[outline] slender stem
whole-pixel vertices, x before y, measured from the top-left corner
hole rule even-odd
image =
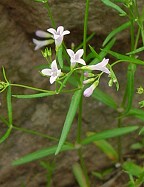
[[[81,137],[82,123],[82,106],[83,98],[82,96],[80,102],[79,106],[79,110],[78,121],[77,134],[77,142],[79,145],[81,141]]]
[[[38,131],[31,130],[24,128],[18,127],[14,125],[13,128],[20,131],[31,134],[40,136],[44,138],[46,138],[50,140],[57,141],[58,143],[59,140],[53,137],[46,135],[42,133],[36,132]]]
[[[123,156],[122,151],[122,136],[119,136],[118,139],[118,143],[117,141],[118,145],[117,143],[118,147],[117,146],[118,151],[119,161],[121,164],[123,161],[122,154]],[[117,127],[120,128],[122,127],[122,118],[118,118]]]
[[[15,84],[9,84],[12,86],[26,88],[32,90],[38,91],[42,92],[49,93],[50,91],[42,89],[29,86],[25,85]]]
[[[84,25],[84,30],[83,39],[83,43],[84,55],[83,57],[85,60],[86,56],[86,46],[87,34],[88,20],[89,6],[89,0],[86,0],[86,5],[85,12]]]
[[[53,15],[52,15],[50,7],[48,1],[47,2],[45,5],[46,9],[47,8],[49,19],[50,17],[51,24],[53,28],[56,28],[56,24],[53,18]]]
[[[78,151],[78,153],[80,161],[81,166],[86,180],[87,186],[88,187],[90,187],[90,183],[88,175],[87,168],[85,164],[84,158],[83,157],[81,147]]]

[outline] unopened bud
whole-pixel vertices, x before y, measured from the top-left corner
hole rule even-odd
[[[141,85],[138,89],[137,87],[137,93],[139,94],[143,94],[144,90],[142,86]]]

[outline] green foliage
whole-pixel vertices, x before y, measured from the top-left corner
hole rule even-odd
[[[12,164],[15,165],[20,165],[30,162],[35,161],[35,160],[43,158],[50,155],[54,155],[55,151],[56,153],[57,147],[58,146],[54,146],[40,150],[37,151],[27,155],[21,158],[14,161],[13,162]],[[63,145],[61,149],[61,153],[63,151],[71,150],[75,148],[71,145]]]
[[[72,168],[73,168],[73,173],[80,187],[88,187],[84,174],[82,169],[80,165],[81,164],[75,163],[77,164],[74,164]]]
[[[58,154],[60,151],[66,139],[68,134],[74,118],[76,114],[78,106],[79,106],[80,98],[81,100],[83,90],[79,90],[75,92],[72,98],[70,106],[65,120],[61,135],[57,149],[55,153],[56,154]]]
[[[109,130],[104,131],[97,133],[94,134],[84,139],[83,139],[81,143],[84,145],[88,144],[95,141],[105,139],[111,138],[123,135],[134,131],[138,129],[138,126],[133,126],[131,127],[125,127],[117,128]]]

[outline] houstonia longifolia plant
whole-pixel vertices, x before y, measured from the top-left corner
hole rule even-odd
[[[64,151],[76,151],[79,158],[79,162],[74,163],[72,167],[72,171],[80,187],[91,187],[91,182],[88,176],[93,175],[103,181],[104,173],[98,172],[97,169],[91,172],[87,169],[83,155],[83,147],[91,143],[95,144],[97,148],[101,149],[109,159],[113,162],[115,166],[120,166],[119,170],[124,170],[128,175],[130,179],[128,183],[128,186],[140,187],[144,182],[144,168],[129,160],[125,162],[123,160],[123,142],[122,135],[127,134],[136,130],[141,126],[137,123],[136,125],[126,124],[124,119],[134,117],[144,122],[144,112],[139,106],[136,109],[133,104],[134,96],[136,92],[134,85],[136,71],[138,66],[144,66],[143,57],[138,53],[143,53],[144,49],[144,6],[139,9],[137,0],[100,0],[110,9],[114,9],[115,13],[120,15],[120,19],[124,19],[122,24],[111,32],[106,38],[103,43],[99,53],[90,44],[90,43],[96,33],[92,33],[89,37],[87,34],[88,24],[89,5],[90,1],[86,0],[86,4],[84,20],[83,42],[78,46],[67,47],[64,41],[69,39],[71,33],[62,26],[56,26],[48,1],[49,0],[34,0],[42,3],[47,10],[51,23],[51,28],[48,28],[46,31],[40,30],[35,31],[36,37],[32,40],[35,46],[35,50],[41,50],[45,64],[43,63],[39,67],[39,75],[48,80],[47,88],[38,88],[21,84],[14,84],[7,78],[5,69],[2,67],[3,80],[0,83],[0,92],[4,94],[6,92],[8,115],[7,119],[0,114],[0,119],[7,127],[7,131],[0,139],[0,143],[4,142],[9,136],[13,129],[22,131],[44,137],[54,142],[53,146],[34,152],[19,159],[13,162],[14,165],[18,165],[33,161],[50,155],[54,156]],[[72,95],[71,101],[59,139],[56,138],[47,134],[42,134],[37,131],[21,128],[13,124],[12,105],[12,97],[19,99],[34,99],[44,97],[48,97],[52,95],[56,97],[60,94],[66,94],[68,93]],[[117,120],[116,127],[99,132],[96,125],[95,132],[89,132],[82,136],[83,130],[82,116],[83,108],[83,97],[88,101],[88,97],[92,97],[114,110],[117,115],[115,121]],[[107,81],[107,86],[111,88],[114,84],[118,92],[120,85],[113,69],[120,64],[123,64],[127,69],[125,85],[121,99],[120,96],[117,103],[112,96],[106,93],[106,90],[101,90],[99,85],[102,75]],[[116,35],[129,28],[130,38],[130,47],[125,54],[121,54],[115,51]],[[71,142],[67,138],[76,114],[78,115],[77,126],[76,139]],[[32,90],[36,92],[28,95],[13,94],[10,87],[20,87],[26,89]],[[117,137],[117,150],[105,139]],[[132,149],[144,148],[143,141],[132,145]],[[53,171],[52,165],[44,162],[41,163],[43,167]],[[137,94],[144,94],[144,88],[138,85]],[[135,134],[136,136],[143,135],[144,128],[141,128],[140,132]],[[52,174],[50,171],[50,176],[48,180],[48,186],[50,186]],[[108,174],[113,173],[116,167],[114,167],[109,170]],[[140,106],[144,107],[144,101],[140,101]],[[54,85],[53,90],[50,90],[50,85]]]

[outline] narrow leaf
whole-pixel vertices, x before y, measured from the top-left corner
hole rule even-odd
[[[12,107],[11,94],[11,87],[9,84],[7,91],[7,104],[8,114],[9,122],[9,126],[12,125]]]
[[[137,49],[126,54],[128,55],[132,55],[138,53],[142,51],[144,51],[144,47],[141,47]]]
[[[120,7],[109,0],[101,0],[104,4],[116,10],[123,16],[127,15],[125,14],[127,13],[120,8]]]
[[[120,54],[116,52],[108,50],[110,51],[107,52],[118,59],[122,60],[126,62],[134,63],[135,64],[144,65],[144,62],[141,60],[135,58]]]
[[[34,161],[35,160],[40,159],[47,156],[52,155],[54,154],[57,148],[57,146],[52,146],[54,147],[51,147],[40,150],[37,151],[27,155],[17,160],[16,160],[11,164],[14,165],[19,165]],[[71,145],[63,145],[61,149],[61,153],[63,151],[69,150],[72,150],[73,148],[73,146]]]
[[[110,96],[98,88],[96,88],[93,93],[92,97],[100,101],[106,105],[114,109],[117,109],[117,104],[116,103],[111,96]]]
[[[93,47],[89,45],[89,47],[91,51],[95,57],[96,58],[97,58],[101,61],[102,60],[98,53],[95,51]]]
[[[40,93],[36,94],[24,95],[11,95],[14,97],[22,99],[31,99],[36,98],[45,97],[53,95],[57,94],[56,93],[55,91],[50,91],[47,93]]]
[[[12,128],[12,125],[10,125],[6,132],[0,139],[0,143],[4,142],[9,136],[11,132]]]
[[[63,67],[63,55],[62,57],[63,49],[63,45],[62,45],[58,48],[57,55],[58,60],[61,70]]]
[[[73,165],[73,172],[76,179],[80,187],[88,187],[88,185],[87,185],[85,177],[81,167],[78,163],[77,163]]]
[[[119,27],[114,30],[107,36],[102,45],[103,46],[105,46],[115,35],[124,30],[130,26],[130,22],[127,22],[123,24]]]
[[[131,126],[133,127],[125,127],[119,128],[108,130],[98,133],[95,134],[84,139],[81,143],[84,145],[88,144],[95,141],[104,139],[111,138],[123,135],[134,131],[138,129],[140,127],[136,126]]]
[[[131,109],[130,110],[127,114],[127,116],[133,116],[143,121],[144,121],[144,111],[140,109],[133,108]]]
[[[103,152],[106,154],[104,155],[107,155],[109,159],[116,161],[118,161],[118,155],[116,151],[108,141],[104,140],[100,140],[92,142]],[[96,134],[92,132],[88,132],[87,135],[88,136],[89,136]]]
[[[131,64],[128,66],[127,79],[127,100],[126,107],[124,113],[124,114],[128,113],[132,106],[133,97],[134,93],[134,76],[136,67],[135,64]]]
[[[66,139],[68,134],[74,118],[77,111],[77,109],[79,105],[80,100],[82,95],[83,90],[79,90],[75,92],[72,98],[71,102],[66,118],[62,131],[60,139],[58,145],[57,149],[55,154],[58,154],[62,147]]]

